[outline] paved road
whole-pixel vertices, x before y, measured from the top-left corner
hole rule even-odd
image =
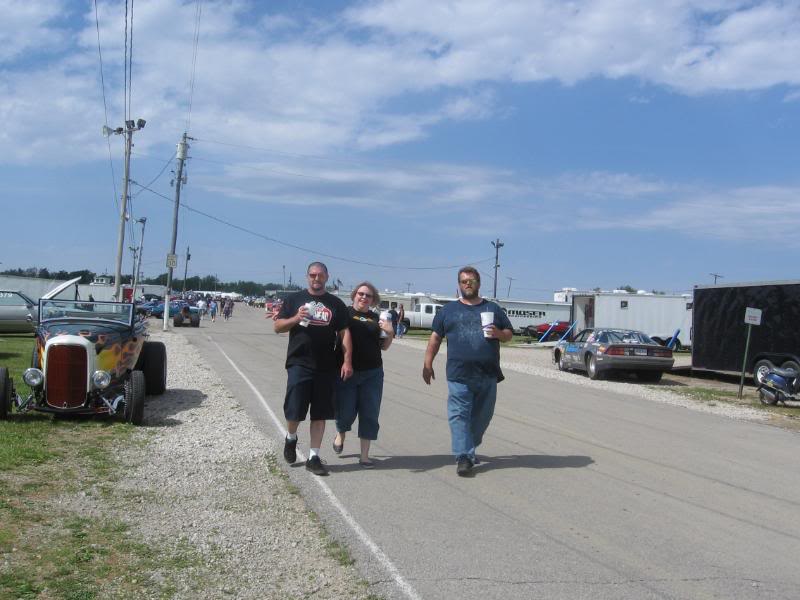
[[[483,460],[474,479],[457,478],[450,454],[445,406],[444,355],[437,359],[438,380],[429,388],[421,380],[422,351],[395,344],[385,356],[386,377],[379,438],[373,453],[381,462],[377,469],[367,472],[357,466],[357,438],[350,438],[340,459],[330,449],[334,429],[330,424],[322,454],[332,471],[325,483],[413,589],[401,590],[315,484],[300,466],[288,470],[335,536],[346,539],[366,578],[387,598],[462,599],[565,598],[800,599],[800,518],[800,486],[797,472],[798,434],[758,424],[736,421],[599,390],[590,385],[567,384],[510,371],[499,389],[496,414],[479,454]],[[223,350],[281,418],[285,378],[283,364],[288,335],[275,335],[261,310],[238,306],[233,320],[180,331],[197,346],[257,422],[276,436],[280,435],[252,390],[222,355]],[[307,428],[301,427],[301,449],[307,450]]]

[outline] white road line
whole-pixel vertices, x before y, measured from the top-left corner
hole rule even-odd
[[[312,476],[312,480],[320,486],[324,494],[363,543],[367,546],[374,556],[387,571],[400,589],[411,600],[422,600],[418,593],[403,577],[393,563],[354,518],[339,500],[320,476]],[[208,340],[216,346],[222,355],[250,388],[254,394],[260,401],[278,430],[285,436],[287,432],[282,422],[273,411],[263,396],[256,387],[219,345],[210,336],[206,336]],[[305,455],[298,450],[297,455],[303,460]]]

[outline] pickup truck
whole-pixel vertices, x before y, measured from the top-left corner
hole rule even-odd
[[[405,317],[403,321],[407,328],[412,328],[431,329],[434,316],[442,308],[443,304],[431,303],[417,303],[405,310]]]

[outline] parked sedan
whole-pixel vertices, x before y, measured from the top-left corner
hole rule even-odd
[[[37,319],[37,307],[35,302],[23,293],[18,291],[0,291],[0,333],[13,333],[23,332],[33,333]]]
[[[611,371],[634,372],[640,381],[659,382],[664,371],[670,370],[674,362],[672,351],[656,343],[644,333],[634,330],[612,329],[585,329],[576,335],[572,340],[559,342],[554,349],[553,358],[560,370],[585,370],[591,379],[601,379]]]

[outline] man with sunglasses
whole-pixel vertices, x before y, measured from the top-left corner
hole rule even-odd
[[[349,320],[346,306],[342,300],[326,291],[325,285],[328,279],[327,267],[322,262],[312,262],[307,269],[307,289],[293,293],[285,299],[274,322],[275,333],[290,332],[286,358],[287,386],[284,407],[288,433],[284,446],[284,457],[290,464],[296,461],[297,431],[299,424],[310,411],[310,448],[306,469],[317,475],[327,475],[328,472],[319,455],[325,428],[325,421],[334,418],[334,393],[337,371],[344,381],[352,375],[352,345],[348,324]],[[340,338],[343,352],[343,364],[338,368],[336,346]]]
[[[480,274],[474,267],[467,266],[458,271],[459,299],[444,305],[434,318],[431,335],[426,351],[422,375],[428,386],[435,377],[433,363],[444,337],[448,339],[446,373],[448,388],[448,419],[450,427],[452,450],[457,462],[457,475],[464,477],[473,476],[473,468],[477,461],[475,453],[492,418],[495,404],[497,383],[504,379],[500,366],[499,349],[500,341],[509,341],[513,334],[513,328],[505,312],[495,303],[480,297]],[[481,313],[493,312],[493,322],[484,329],[481,319]]]

